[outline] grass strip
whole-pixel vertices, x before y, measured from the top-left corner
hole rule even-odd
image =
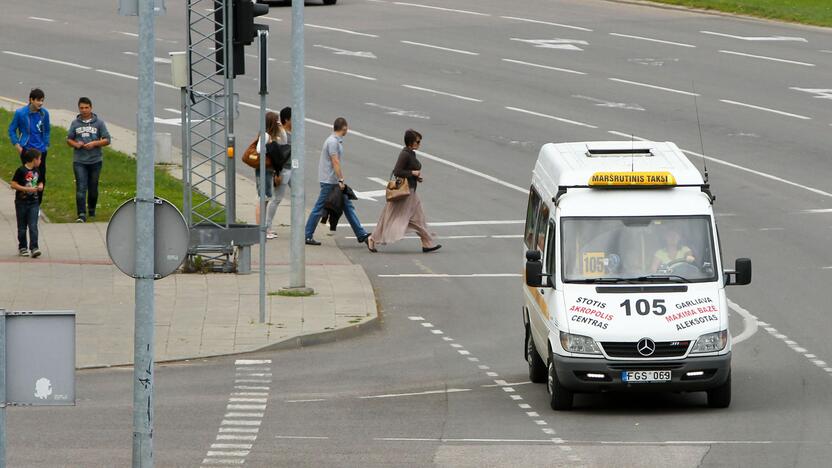
[[[73,149],[66,144],[67,130],[53,124],[51,134],[51,145],[48,150],[47,162],[48,178],[42,209],[51,222],[73,222],[77,218],[75,196],[75,184],[73,168]],[[96,221],[106,222],[121,204],[135,196],[136,172],[136,160],[124,153],[114,150],[110,147],[105,147],[103,165],[99,183],[99,196],[96,211]],[[7,130],[12,118],[12,112],[0,108],[0,179],[10,181],[15,171],[21,164],[16,150],[9,141]],[[163,166],[155,168],[155,193],[157,197],[166,199],[182,210],[183,192],[182,182],[169,174]],[[213,219],[220,223],[224,222],[224,210],[219,206],[206,204],[195,210],[207,217],[219,212]],[[198,193],[193,193],[194,207],[205,201],[206,197]]]
[[[828,0],[650,0],[656,2],[705,9],[785,21],[821,26],[832,27],[832,1]]]

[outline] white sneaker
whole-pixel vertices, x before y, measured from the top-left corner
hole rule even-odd
[[[266,239],[273,239],[277,238],[277,234],[273,231],[267,231],[266,235]]]
[[[332,231],[330,230],[326,232],[326,235],[330,237],[334,236],[336,233],[336,231]]]

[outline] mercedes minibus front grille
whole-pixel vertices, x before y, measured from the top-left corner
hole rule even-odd
[[[690,345],[691,341],[673,341],[669,342],[655,342],[655,351],[651,354],[646,356],[638,352],[638,342],[602,342],[600,343],[607,355],[611,357],[622,358],[658,358],[681,357],[685,355]]]

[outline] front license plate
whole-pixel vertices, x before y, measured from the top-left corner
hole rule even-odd
[[[621,374],[621,378],[623,382],[632,383],[646,383],[669,382],[671,381],[671,371],[667,370],[652,370],[650,371],[623,371]]]

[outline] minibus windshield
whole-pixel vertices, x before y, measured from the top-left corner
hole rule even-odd
[[[561,219],[561,253],[562,277],[564,282],[601,283],[629,282],[637,283],[704,282],[716,280],[713,237],[710,216],[670,216],[666,217],[565,217]]]

